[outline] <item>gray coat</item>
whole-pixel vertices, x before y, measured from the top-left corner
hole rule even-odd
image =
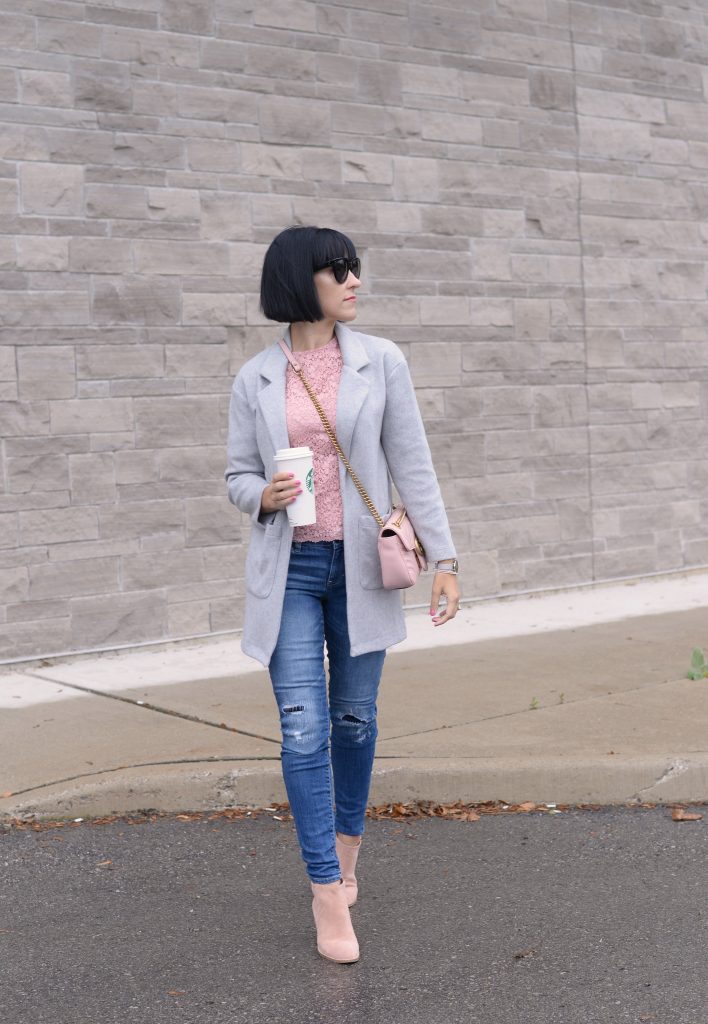
[[[339,442],[380,514],[385,518],[392,506],[391,477],[431,562],[456,556],[406,358],[392,341],[356,332],[338,322],[335,327],[343,362],[337,403],[335,428]],[[274,473],[274,451],[291,446],[286,425],[285,386],[287,360],[277,342],[248,361],[235,377],[230,403],[226,478],[230,502],[251,517],[251,533],[245,568],[246,602],[241,650],[267,667],[278,637],[293,533],[285,510],[260,515],[261,494]],[[400,592],[383,589],[377,549],[378,527],[340,460],[340,481],[344,518],[344,554],[347,589],[347,616],[352,656],[383,649],[406,639],[406,631]],[[291,347],[289,330],[283,336]]]

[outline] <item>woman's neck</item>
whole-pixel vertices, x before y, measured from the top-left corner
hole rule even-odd
[[[331,340],[334,333],[335,321],[329,319],[313,322],[295,322],[290,325],[290,335],[292,346],[292,351],[305,351],[324,346]]]

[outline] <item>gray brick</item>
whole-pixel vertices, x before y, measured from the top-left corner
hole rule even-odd
[[[330,142],[331,118],[330,105],[320,100],[267,96],[261,98],[259,111],[262,141],[281,144],[310,145],[326,145]]]
[[[105,273],[115,274],[122,273],[129,273],[132,267],[131,244],[129,240],[98,238],[72,238],[69,242],[69,268],[72,272]]]
[[[331,103],[331,130],[344,134],[365,135],[378,135],[384,132],[386,121],[386,111],[377,105],[353,103]]]
[[[73,80],[75,104],[80,108],[115,111],[127,111],[132,110],[131,80],[128,68],[112,61],[77,61]]]
[[[227,249],[225,244],[216,242],[200,242],[139,240],[134,243],[135,259],[135,268],[138,273],[151,274],[217,274],[223,270]]]
[[[529,75],[530,97],[531,104],[545,109],[574,110],[575,106],[575,87],[573,77],[569,72],[561,72],[543,68],[532,68]],[[579,101],[578,108],[582,113],[594,113],[595,111],[583,110]],[[602,114],[608,113],[603,109]]]
[[[162,377],[164,370],[164,351],[161,345],[96,345],[83,347],[77,345],[76,354],[76,375],[79,380],[89,378],[102,379],[144,377]]]
[[[7,458],[7,478],[8,490],[13,493],[26,493],[36,491],[45,491],[58,492],[62,490],[68,491],[69,485],[68,465],[66,456],[53,454],[38,454],[31,456]]]
[[[146,591],[123,594],[116,594],[105,597],[95,596],[74,599],[71,603],[71,642],[74,649],[109,648],[118,644],[158,639],[166,635],[166,613],[164,597],[161,589],[151,589]]]
[[[89,508],[52,508],[22,511],[19,514],[20,545],[63,543],[69,541],[92,539],[98,537],[98,526],[96,510]]]
[[[0,37],[4,46],[10,49],[24,49],[31,50],[35,48],[36,42],[36,35],[35,18],[14,12],[0,12]]]
[[[99,47],[95,54],[111,60],[133,61],[140,65],[166,65],[172,67],[195,68],[199,66],[199,40],[196,35],[181,35],[144,30],[139,28],[111,26],[103,29],[99,39]]]
[[[272,0],[266,5],[256,5],[253,16],[255,24],[271,27],[292,29],[297,31],[312,32],[316,31],[316,5],[308,0]]]
[[[151,590],[155,588],[189,583],[202,580],[202,565],[201,552],[194,550],[189,551],[183,550],[168,552],[162,550],[125,556],[122,560],[122,573],[123,587],[124,591],[141,590]]]
[[[72,215],[77,216],[82,213],[82,188],[84,173],[83,167],[78,166],[34,163],[20,165],[20,181],[23,213],[33,214]]]
[[[162,398],[138,398],[134,400],[136,447],[170,447],[208,442],[218,435],[223,423],[219,415],[219,404],[216,398],[209,396],[186,396]]]
[[[165,349],[165,371],[168,376],[187,377],[206,377],[227,376],[229,371],[228,364],[228,351],[226,345],[167,345]]]
[[[208,497],[187,499],[185,503],[186,515],[186,546],[198,548],[237,543],[241,540],[241,530],[239,520],[233,513],[233,507],[221,497],[216,498]]]
[[[29,434],[45,434],[49,424],[49,407],[47,401],[2,401],[0,405],[0,437],[23,437]]]
[[[420,94],[426,97],[432,95],[456,97],[461,96],[461,81],[460,70],[453,68],[446,68],[423,64],[404,64],[401,68],[401,83],[403,92],[413,94]]]
[[[213,0],[162,0],[160,10],[161,28],[175,32],[202,33],[208,32],[212,29],[213,15]]]
[[[201,202],[201,237],[207,239],[233,239],[248,240],[252,238],[251,215],[251,205],[248,199],[237,194],[202,192],[200,198],[194,197]]]
[[[179,89],[177,97],[177,107],[179,115],[183,117],[252,124],[258,122],[258,100],[257,95],[243,91],[192,86],[184,86]]]
[[[23,566],[19,566],[8,569],[4,569],[0,577],[0,599],[4,604],[11,605],[26,601],[29,596],[29,570]]]
[[[210,615],[211,602],[207,600],[201,601],[187,601],[174,604],[170,603],[167,608],[167,627],[168,635],[174,638],[204,635],[213,629],[218,630],[230,628],[229,626],[212,626]],[[225,604],[230,604],[234,623],[231,628],[236,628],[236,614],[233,602],[226,601]]]
[[[74,22],[64,22],[55,18],[40,18],[37,28],[37,43],[40,50],[48,50],[53,53],[74,53],[86,56],[99,56],[101,31],[97,25],[78,25]],[[34,45],[34,26],[31,37],[28,31],[28,45]],[[0,38],[6,39],[4,27],[0,21]],[[24,23],[26,19],[20,17],[20,23]],[[12,15],[13,23],[16,16]]]
[[[119,566],[117,558],[88,558],[55,564],[31,566],[29,570],[29,598],[33,601],[47,600],[62,597],[67,598],[88,595],[102,595],[119,587]]]
[[[478,145],[482,143],[482,123],[479,118],[452,114],[442,113],[438,111],[424,111],[421,116],[422,138],[471,145]]]
[[[21,69],[19,75],[21,102],[26,104],[47,107],[55,106],[65,108],[71,106],[72,100],[71,78],[69,74],[44,70]],[[3,82],[4,78],[0,74],[0,89],[4,94]],[[6,95],[5,100],[14,99],[14,96]]]
[[[148,209],[148,216],[152,220],[175,221],[179,222],[190,221],[198,221],[200,214],[200,200],[196,190],[171,188],[149,188],[147,205]]]
[[[35,271],[63,271],[69,268],[69,248],[70,238],[50,238],[30,236],[17,237],[17,268],[22,270]]]
[[[115,432],[132,428],[132,407],[129,399],[75,399],[75,400],[54,400],[50,406],[50,420],[52,433],[58,434]]]
[[[108,275],[96,279],[93,291],[93,321],[98,324],[130,323],[145,324],[171,324],[179,322],[180,310],[180,290],[178,282],[173,279],[146,274],[145,276],[126,276],[114,278]],[[154,260],[153,249],[144,255],[146,263]]]
[[[23,400],[50,398],[73,398],[75,394],[75,374],[74,349],[66,346],[57,346],[52,348],[28,346],[17,350],[17,362],[19,389],[19,397]]]
[[[117,496],[113,453],[92,453],[68,455],[71,492],[71,502],[73,506],[105,504],[115,502]]]

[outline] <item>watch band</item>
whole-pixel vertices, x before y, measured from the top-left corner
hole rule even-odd
[[[459,574],[459,564],[457,558],[435,561],[435,572],[448,572],[454,574]]]

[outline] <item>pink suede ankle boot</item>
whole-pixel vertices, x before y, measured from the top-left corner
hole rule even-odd
[[[358,884],[355,875],[355,868],[362,840],[360,836],[357,845],[349,845],[343,842],[337,833],[335,845],[346,892],[348,906],[352,906],[356,902],[358,893]]]
[[[352,924],[347,903],[344,883],[341,879],[331,883],[310,883],[313,894],[312,908],[317,932],[317,951],[326,959],[339,963],[352,963],[359,959],[359,948]]]

